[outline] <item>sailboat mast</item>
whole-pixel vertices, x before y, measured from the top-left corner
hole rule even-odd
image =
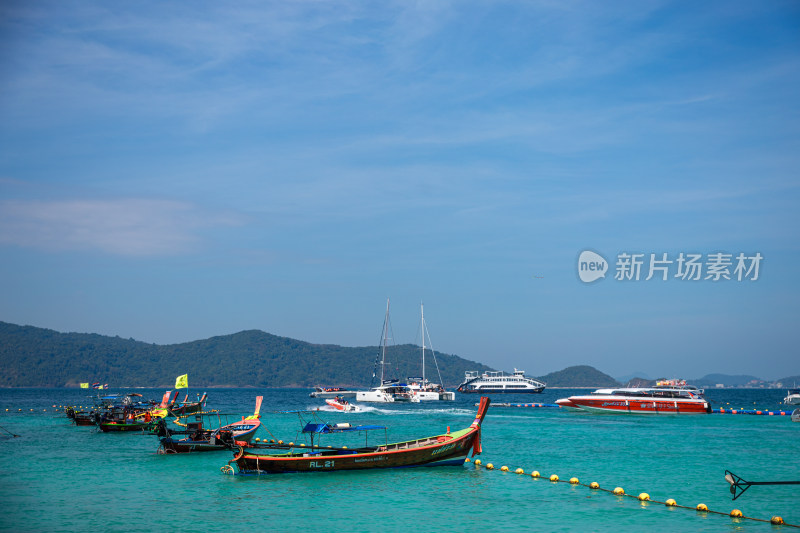
[[[387,298],[386,314],[385,316],[383,342],[382,350],[381,371],[381,379],[380,384],[382,385],[384,382],[385,360],[385,356],[387,344],[388,332],[389,310],[390,300],[391,299]]]
[[[424,307],[421,301],[421,322],[422,344],[422,381],[421,385],[424,389],[425,385],[425,335],[424,312]]]

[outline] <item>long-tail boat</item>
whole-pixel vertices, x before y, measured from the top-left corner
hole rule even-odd
[[[158,453],[164,454],[211,451],[229,449],[237,445],[244,445],[249,444],[261,424],[259,413],[263,397],[257,396],[254,414],[233,423],[222,425],[216,429],[204,428],[202,422],[204,414],[195,414],[195,422],[190,422],[185,425],[186,430],[173,431],[168,428],[165,421],[159,421],[157,427],[157,434],[160,438]]]
[[[188,393],[182,402],[174,402],[169,406],[168,411],[171,416],[181,416],[199,412],[204,409],[207,399],[207,393],[203,393],[202,397],[197,401],[191,402],[188,399]]]
[[[240,474],[311,472],[427,466],[461,465],[471,450],[473,456],[481,453],[480,435],[481,425],[490,403],[489,397],[482,397],[475,419],[469,427],[451,433],[449,429],[446,433],[403,442],[373,446],[365,446],[351,449],[346,447],[323,447],[318,442],[323,435],[356,431],[365,432],[377,429],[386,429],[382,426],[353,426],[346,424],[307,423],[301,432],[310,438],[311,446],[286,444],[281,441],[256,443],[248,446],[238,446],[233,459],[220,469],[225,473],[234,474],[233,464]],[[316,435],[317,443],[313,442]]]
[[[75,407],[70,406],[65,409],[66,416],[71,419],[76,426],[94,426],[97,422],[97,416],[96,411],[92,410],[88,411],[82,410],[75,410]]]

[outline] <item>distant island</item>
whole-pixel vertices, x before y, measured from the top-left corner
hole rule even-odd
[[[0,387],[78,387],[81,382],[98,382],[115,387],[172,387],[176,376],[188,373],[193,387],[312,387],[317,385],[355,387],[367,387],[377,382],[373,376],[379,347],[346,347],[329,344],[315,344],[254,330],[173,345],[157,345],[129,339],[82,333],[62,333],[47,329],[0,322]],[[579,365],[541,376],[529,376],[546,383],[548,387],[612,387],[625,385],[591,366]],[[390,377],[404,378],[422,375],[420,346],[405,344],[391,347],[388,356]],[[463,381],[465,371],[494,371],[491,367],[450,354],[435,353],[443,385],[452,389]],[[751,376],[730,376],[712,374],[690,382],[707,387],[776,387],[789,386],[800,381],[800,376],[791,376],[776,382],[765,382]],[[439,377],[428,353],[426,357],[426,378],[438,383]]]

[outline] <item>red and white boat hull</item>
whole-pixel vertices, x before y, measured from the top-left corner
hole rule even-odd
[[[557,405],[567,408],[590,412],[611,413],[662,414],[705,414],[710,412],[710,406],[704,398],[627,398],[609,395],[607,396],[593,395],[591,396],[575,396],[564,399],[556,400]]]
[[[333,408],[338,410],[347,412],[348,411],[358,411],[359,409],[358,407],[352,404],[348,403],[343,403],[339,402],[334,399],[327,399],[326,404]]]

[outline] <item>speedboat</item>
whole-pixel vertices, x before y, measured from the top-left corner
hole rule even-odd
[[[485,372],[481,375],[476,371],[466,371],[464,380],[457,389],[458,392],[467,393],[478,393],[482,394],[491,393],[539,393],[543,392],[546,386],[544,383],[525,377],[523,370],[519,370],[515,368],[513,375],[508,375],[503,372],[489,371]]]
[[[340,397],[351,396],[351,397],[356,395],[356,391],[345,388],[339,387],[321,387],[317,386],[314,391],[309,394],[310,397],[323,398],[334,398],[338,396]]]
[[[337,398],[327,399],[325,400],[326,404],[332,407],[337,410],[347,412],[354,412],[362,410],[358,406],[350,403],[346,400],[342,398],[338,397]]]
[[[800,405],[800,388],[792,388],[787,391],[787,395],[783,402],[784,404],[795,405]]]
[[[710,405],[703,395],[703,390],[692,386],[680,385],[673,385],[673,381],[668,384],[658,384],[654,387],[632,388],[609,388],[599,389],[590,394],[574,396],[557,400],[556,404],[567,409],[590,412],[603,413],[634,413],[657,414],[703,414],[712,412]]]

